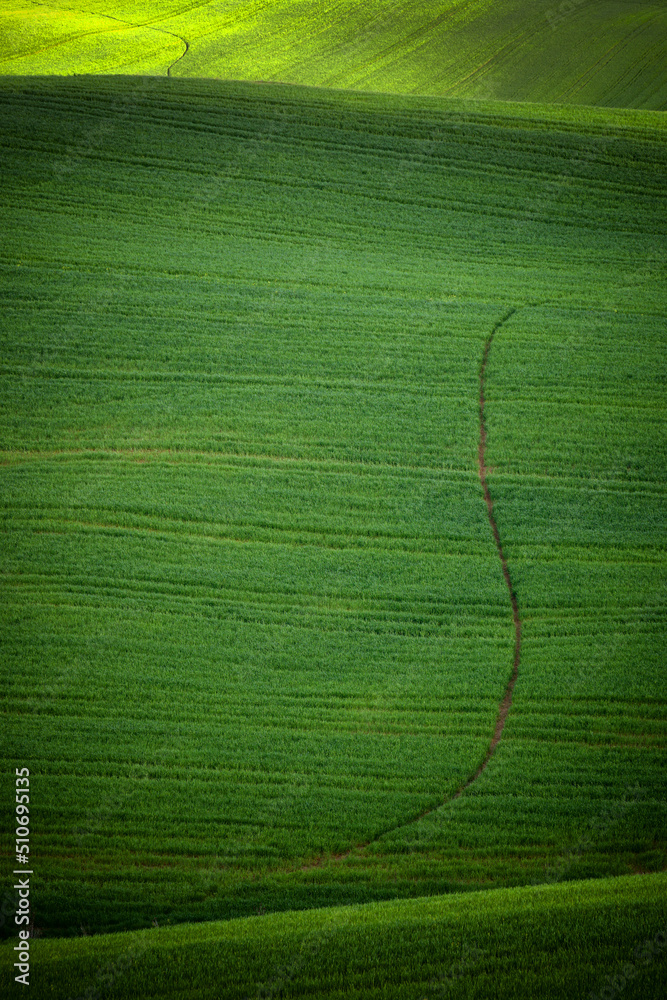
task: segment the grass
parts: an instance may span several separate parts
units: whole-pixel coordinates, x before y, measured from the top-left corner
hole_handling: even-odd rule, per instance
[[[39,971],[39,982],[31,984],[31,995],[59,1000],[77,996],[198,998],[297,997],[382,997],[415,1000],[448,997],[503,998],[559,998],[617,996],[657,1000],[664,995],[667,910],[665,903],[665,874],[480,892],[476,894],[323,909],[304,913],[280,914],[114,935],[53,941],[32,941],[33,960]],[[8,977],[13,955],[9,942],[0,948],[3,976]]]
[[[3,782],[16,766],[30,766],[35,923],[44,935],[130,930],[162,924],[652,871],[664,869],[664,434],[664,123],[658,113],[451,101],[184,79],[2,79],[3,185],[2,492],[7,543],[3,549]],[[489,486],[523,620],[523,661],[504,735],[486,771],[460,798],[450,801],[485,756],[513,662],[512,612],[478,479],[479,371],[485,338],[510,308],[516,310],[495,334],[486,373]],[[1,802],[9,825],[10,786]]]
[[[662,3],[606,0],[589,3],[549,0],[439,0],[429,3],[348,1],[337,3],[249,0],[227,4],[158,2],[77,3],[75,11],[63,0],[40,4],[0,2],[1,73],[21,75],[91,73],[150,74],[247,80],[269,80],[320,87],[468,98],[665,109],[667,100],[667,83],[662,69],[667,59],[667,14]]]
[[[658,3],[194,4],[0,4],[0,161],[2,172],[0,462],[2,489],[2,818],[13,828],[13,767],[30,767],[32,990],[37,997],[606,997],[661,998],[665,992],[665,312],[665,121],[665,12]],[[484,376],[487,483],[521,618],[521,659],[510,714],[488,767],[467,787],[487,753],[513,663],[513,614],[479,481],[480,361],[494,330]],[[1,905],[3,981],[11,982],[15,936],[9,888]],[[282,80],[279,85],[195,79]]]

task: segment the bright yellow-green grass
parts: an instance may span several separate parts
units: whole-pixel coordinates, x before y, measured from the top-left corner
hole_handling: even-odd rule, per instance
[[[67,0],[38,3],[4,0],[0,5],[0,74],[140,73],[247,80],[270,80],[327,87],[389,92],[658,109],[667,107],[667,8],[660,1],[638,3],[634,0],[432,0],[428,2],[285,0],[187,3],[167,2],[128,3],[84,0],[73,7]]]

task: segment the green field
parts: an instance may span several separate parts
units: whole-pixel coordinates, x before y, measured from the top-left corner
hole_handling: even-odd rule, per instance
[[[664,866],[664,491],[664,287],[655,280],[664,241],[662,117],[626,112],[600,136],[589,111],[511,119],[490,106],[319,94],[200,82],[99,80],[7,81],[4,210],[3,493],[7,531],[3,583],[7,759],[34,772],[35,848],[40,858],[38,925],[61,932],[139,927],[152,919],[190,919],[530,882],[566,867],[568,877],[621,873]],[[478,480],[479,368],[484,339],[510,307],[517,310],[496,334],[486,376],[489,479],[524,621],[523,664],[504,738],[485,773],[459,800],[443,806],[483,760],[511,667],[512,615]],[[568,197],[586,198],[574,224]],[[586,852],[569,855],[594,830]]]
[[[2,710],[0,810],[4,830],[15,828],[14,768],[29,767],[33,995],[37,997],[505,997],[662,997],[667,990],[664,948],[667,855],[665,618],[667,515],[666,355],[667,125],[663,113],[667,76],[629,21],[638,18],[657,47],[662,10],[656,4],[574,4],[556,26],[548,4],[529,5],[550,38],[593,17],[629,41],[575,93],[560,78],[504,75],[496,96],[535,103],[489,100],[460,79],[466,54],[440,78],[429,60],[464,37],[499,41],[501,13],[517,46],[520,7],[515,3],[415,5],[342,4],[362,15],[333,46],[334,5],[295,4],[143,5],[143,25],[114,41],[95,6],[1,5],[0,120],[0,443]],[[7,880],[0,921],[3,987],[14,959],[13,889]],[[493,527],[500,540],[521,629],[518,674],[500,740],[518,633]],[[631,92],[617,82],[621,53],[635,65]],[[104,15],[132,21],[137,4],[105,4]],[[399,24],[404,34],[390,61],[382,56]],[[13,832],[2,847],[8,870],[14,866]],[[575,101],[643,107],[576,107]]]
[[[628,1000],[660,1000],[664,995],[664,968],[667,937],[667,877],[663,874],[503,890],[319,910],[303,913],[270,915],[96,937],[33,942],[40,981],[38,996],[58,1000],[102,996],[126,1000],[167,996],[184,1000],[241,1000],[280,997],[434,1000],[449,997],[513,1000],[571,1000],[572,996],[596,1000],[622,994]],[[7,978],[9,962],[8,947],[0,948],[0,971]]]
[[[228,0],[224,2],[103,2],[56,0],[43,3],[0,0],[0,74],[148,74],[245,80],[264,80],[332,88],[455,97],[659,109],[667,108],[667,10],[661,0],[452,0],[401,0]]]

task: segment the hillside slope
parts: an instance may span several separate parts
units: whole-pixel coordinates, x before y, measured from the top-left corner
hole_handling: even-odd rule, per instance
[[[447,997],[481,1000],[594,1000],[622,995],[625,1000],[663,1000],[667,983],[667,876],[663,874],[516,889],[484,891],[477,894],[326,909],[297,914],[278,914],[174,928],[157,927],[135,933],[31,943],[36,971],[29,992],[37,1000],[69,1000],[73,997],[106,997],[118,1000],[245,1000],[271,997],[370,1000],[434,1000]],[[0,975],[9,980],[13,952],[9,943],[0,947]],[[11,996],[21,996],[23,987],[12,984]]]
[[[429,3],[357,0],[296,2],[292,0],[180,3],[176,0],[151,0],[147,3],[53,0],[39,4],[4,0],[0,5],[0,74],[138,73],[245,80],[266,80],[357,90],[659,109],[667,108],[667,10],[663,3],[634,0],[563,0],[433,0]]]
[[[388,97],[207,81],[99,78],[2,80],[2,456],[3,820],[10,826],[12,768],[31,768],[36,926],[48,934],[143,927],[160,923],[659,869],[665,864],[665,470],[665,125],[661,114]],[[515,637],[511,606],[479,482],[480,365],[493,330],[485,378],[488,482],[523,622],[522,661],[505,732],[484,774],[455,799],[487,753],[512,667]]]

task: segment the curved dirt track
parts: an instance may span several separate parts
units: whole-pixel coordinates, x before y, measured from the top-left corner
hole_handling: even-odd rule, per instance
[[[512,608],[515,632],[515,646],[513,668],[503,699],[500,704],[494,734],[484,760],[476,772],[454,797],[458,797],[485,769],[501,736],[512,700],[513,692],[518,674],[521,649],[521,621],[516,596],[513,589],[506,559],[503,550],[497,525],[493,513],[493,505],[487,482],[487,468],[485,463],[486,433],[484,414],[485,397],[484,392],[486,367],[489,353],[495,334],[517,310],[512,307],[493,328],[485,344],[480,372],[480,402],[479,406],[480,428],[480,438],[478,454],[478,470],[487,508],[488,517],[501,563],[503,575],[508,589]]]
[[[484,345],[479,377],[479,420],[480,432],[478,452],[478,472],[487,509],[488,517],[501,563],[503,575],[508,589],[513,614],[515,637],[513,668],[503,698],[500,703],[493,735],[485,756],[478,768],[451,797],[434,807],[429,808],[413,819],[388,828],[370,840],[356,846],[341,854],[328,856],[330,860],[343,861],[354,851],[361,852],[387,834],[412,825],[446,804],[457,799],[485,770],[501,737],[512,700],[514,687],[518,676],[521,648],[521,621],[517,602],[493,511],[493,505],[487,482],[487,468],[485,462],[486,440],[487,436],[484,413],[485,401],[485,379],[488,357],[495,334],[516,313],[516,308],[510,308],[493,327]],[[321,865],[328,857],[321,856],[301,866],[303,871]]]
[[[189,50],[189,42],[184,37],[171,32],[169,32],[164,29],[154,29],[171,35],[179,39],[185,46],[183,53],[172,63],[170,65],[167,70],[167,76],[171,77],[173,67],[185,57]]]

